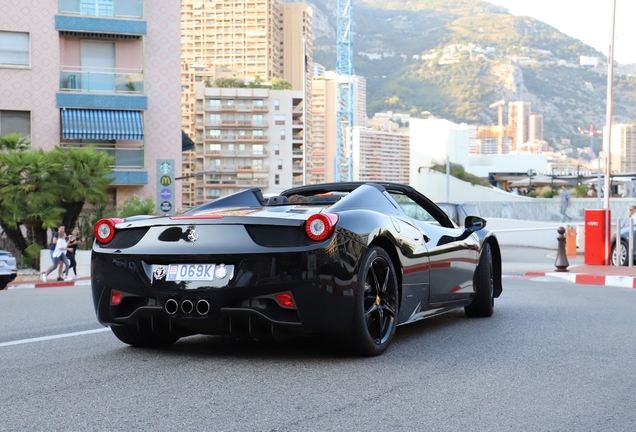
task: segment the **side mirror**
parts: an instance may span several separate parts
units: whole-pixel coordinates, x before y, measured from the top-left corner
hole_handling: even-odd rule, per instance
[[[487,221],[479,216],[467,216],[464,223],[465,229],[471,232],[478,231],[486,227]]]

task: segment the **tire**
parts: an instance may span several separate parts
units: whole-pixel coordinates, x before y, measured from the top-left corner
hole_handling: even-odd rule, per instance
[[[112,325],[111,330],[118,339],[123,342],[132,346],[137,347],[154,348],[168,346],[173,344],[181,338],[175,335],[167,334],[142,333],[136,326],[126,325]]]
[[[350,335],[344,341],[345,347],[355,355],[368,356],[376,356],[384,353],[391,343],[396,331],[399,302],[397,277],[391,259],[385,250],[377,246],[372,246],[365,255],[361,263],[357,278],[358,284],[356,289],[352,328]]]
[[[628,266],[628,243],[621,239],[619,246],[619,259],[621,263],[617,264],[617,246],[616,244],[612,247],[611,256],[612,265],[616,266],[617,265],[624,266]]]
[[[0,290],[4,290],[7,287],[8,283],[7,281],[7,283],[3,282],[0,282]]]
[[[481,254],[476,273],[476,281],[475,296],[472,303],[464,308],[465,312],[468,317],[488,317],[492,316],[494,308],[494,277],[492,261],[492,255],[490,245],[486,243]]]

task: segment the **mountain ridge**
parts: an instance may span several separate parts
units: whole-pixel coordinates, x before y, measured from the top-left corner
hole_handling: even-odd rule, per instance
[[[496,122],[496,110],[487,109],[489,104],[498,100],[529,100],[532,104],[532,111],[544,115],[544,137],[552,145],[559,146],[563,139],[568,139],[577,147],[589,146],[589,138],[578,133],[578,128],[604,124],[607,74],[603,65],[604,55],[592,47],[534,18],[511,15],[507,9],[479,0],[411,0],[358,0],[354,6],[354,72],[367,78],[367,107],[369,114],[387,110],[406,112],[418,115],[423,111],[457,122],[488,125]],[[336,0],[314,0],[310,3],[314,9],[314,60],[330,69],[335,67],[336,33]],[[615,122],[627,122],[636,118],[636,81],[634,77],[617,75],[616,79]],[[580,56],[598,57],[600,65],[595,68],[585,68],[578,65]]]

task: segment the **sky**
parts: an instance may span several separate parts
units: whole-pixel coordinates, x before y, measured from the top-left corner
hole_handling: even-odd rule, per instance
[[[607,55],[611,37],[612,9],[614,0],[484,0],[490,3],[506,7],[514,15],[531,16],[556,28],[563,33],[576,38],[597,49]],[[636,0],[616,0],[615,41],[614,53],[616,62],[625,63],[636,63]]]

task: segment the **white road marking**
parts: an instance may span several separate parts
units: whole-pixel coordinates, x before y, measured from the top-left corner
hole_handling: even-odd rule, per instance
[[[102,332],[110,330],[109,326],[104,328],[77,332],[48,336],[33,338],[19,340],[0,343],[0,347],[15,345],[44,341],[63,338],[79,336],[96,333]]]

